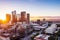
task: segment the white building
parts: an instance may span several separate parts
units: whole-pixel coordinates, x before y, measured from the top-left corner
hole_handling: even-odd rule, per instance
[[[56,32],[57,26],[56,24],[53,24],[45,30],[45,34],[46,33],[54,34],[55,30]]]

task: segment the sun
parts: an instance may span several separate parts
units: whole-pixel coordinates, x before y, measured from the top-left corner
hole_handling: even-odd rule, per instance
[[[4,14],[0,14],[0,20],[4,20],[2,21],[6,20],[6,15]]]

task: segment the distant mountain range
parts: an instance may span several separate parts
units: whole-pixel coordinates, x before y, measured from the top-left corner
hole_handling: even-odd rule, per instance
[[[60,16],[31,16],[30,18],[31,20],[35,20],[40,19],[41,20],[45,19],[49,21],[60,21]]]

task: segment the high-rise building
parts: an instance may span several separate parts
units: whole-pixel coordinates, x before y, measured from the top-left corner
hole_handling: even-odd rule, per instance
[[[26,20],[26,13],[27,12],[23,11],[21,13],[21,22],[27,21]]]
[[[38,19],[37,22],[37,24],[41,25],[40,24],[40,19]]]
[[[31,14],[27,13],[27,21],[28,25],[30,21],[30,15]]]
[[[6,14],[6,22],[12,21],[11,20],[11,14]]]
[[[17,21],[16,11],[12,11],[12,23],[16,23]]]
[[[21,18],[20,14],[17,14],[17,21],[21,22],[20,21],[20,17]]]

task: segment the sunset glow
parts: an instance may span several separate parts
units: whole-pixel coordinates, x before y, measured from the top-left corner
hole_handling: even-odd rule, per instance
[[[4,14],[0,14],[0,20],[4,20],[2,21],[6,20],[6,15]]]

